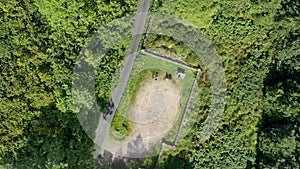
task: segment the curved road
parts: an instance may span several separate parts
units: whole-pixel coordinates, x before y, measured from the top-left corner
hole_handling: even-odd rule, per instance
[[[123,94],[128,81],[129,76],[133,66],[134,60],[137,54],[137,52],[139,45],[144,29],[144,28],[146,21],[147,12],[149,5],[149,1],[151,0],[140,0],[138,7],[138,11],[136,15],[134,26],[133,35],[133,39],[131,42],[130,47],[130,51],[126,53],[124,68],[121,75],[121,82],[114,90],[111,97],[110,104],[106,110],[105,116],[101,116],[99,121],[98,126],[95,132],[95,137],[94,142],[95,144],[93,153],[92,153],[95,159],[97,158],[99,153],[100,147],[102,145],[105,138],[108,134],[108,133],[112,119],[119,104],[122,96]]]

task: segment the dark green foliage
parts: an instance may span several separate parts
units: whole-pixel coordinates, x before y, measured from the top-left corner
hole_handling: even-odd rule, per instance
[[[108,51],[107,53],[101,61],[101,65],[100,63],[98,70],[97,68],[96,83],[96,87],[95,87],[97,99],[99,100],[98,103],[103,109],[106,105],[106,101],[108,101],[113,88],[116,84],[114,83],[118,83],[118,81],[112,82],[112,80],[116,80],[119,75],[120,77],[120,68],[122,64],[122,60],[124,59],[126,50],[129,44],[129,40],[124,40]]]
[[[170,0],[164,1],[158,6],[157,11],[172,13],[189,21],[201,29],[209,37],[223,62],[227,80],[227,93],[226,108],[217,130],[210,139],[200,144],[202,124],[209,109],[209,93],[203,84],[201,88],[208,93],[200,96],[205,98],[206,104],[201,103],[198,121],[193,132],[179,145],[180,149],[186,150],[188,155],[184,157],[190,161],[195,168],[257,168],[274,167],[299,168],[299,155],[296,150],[299,142],[297,131],[299,119],[299,55],[299,42],[292,43],[299,35],[300,29],[297,15],[298,2],[294,1],[262,0],[222,1],[215,0],[211,1],[204,0],[198,1],[191,0],[185,1],[176,1]],[[184,50],[184,45],[169,38],[152,35],[148,40],[148,48],[158,48],[158,51],[167,50],[171,55],[178,52],[185,57],[189,54]],[[268,130],[275,130],[277,134],[287,132],[286,139],[279,139],[275,142],[263,133]],[[281,123],[283,118],[289,119],[277,128],[275,123]],[[266,160],[271,151],[274,152],[271,161]],[[207,13],[205,17],[194,17],[202,13]],[[189,63],[196,63],[191,60],[183,60]],[[267,149],[268,144],[272,144],[273,148]],[[285,147],[282,151],[280,147]]]
[[[174,58],[178,60],[183,61],[187,63],[191,66],[196,66],[199,64],[201,64],[201,61],[197,55],[190,49],[181,42],[176,41],[174,38],[170,37],[163,36],[159,35],[154,35],[150,34],[147,39],[146,44],[147,44],[146,47],[149,47],[149,51],[153,50],[154,51],[158,52],[163,55],[167,56],[171,55]]]
[[[116,112],[111,124],[111,130],[113,134],[117,134],[117,137],[121,137],[118,139],[123,139],[127,136],[132,132],[132,124],[131,126],[130,121],[119,112],[118,111]],[[115,133],[116,132],[118,133]]]
[[[162,169],[192,169],[194,168],[185,157],[185,152],[181,152],[181,153],[174,155],[169,155],[164,159],[162,160],[166,161],[162,164],[158,164],[157,168]]]
[[[300,21],[300,2],[296,0],[286,0],[288,1],[283,1],[282,4],[283,10],[284,8],[284,13],[281,14],[283,14],[294,17],[296,19]]]
[[[265,81],[265,105],[265,114],[271,118],[269,122],[276,121],[278,116],[280,122],[280,117],[290,118],[291,120],[300,123],[300,114],[299,116],[300,109],[299,105],[300,81],[300,76],[299,78],[300,70],[300,48],[299,50],[300,41],[298,40],[293,42],[290,47],[281,51],[275,56],[274,63],[271,68]]]
[[[299,116],[300,108],[299,98],[300,88],[300,81],[299,77],[300,71],[300,57],[299,40],[292,42],[288,48],[281,51],[276,55],[272,66],[265,81],[265,93],[264,112],[258,141],[257,168],[299,168],[300,157],[299,154],[300,150],[299,143],[300,133],[299,129],[300,115]]]
[[[101,25],[109,22],[118,17],[130,14],[136,11],[137,2],[132,0],[107,2],[99,0],[91,1],[67,1],[63,0],[57,1],[51,0],[47,1],[33,0],[10,1],[0,0],[0,58],[1,62],[0,67],[0,153],[1,165],[8,166],[12,168],[95,168],[96,164],[91,155],[93,142],[85,133],[81,127],[75,113],[71,92],[74,63],[81,49],[87,41]],[[101,72],[109,72],[105,75],[100,75],[104,79],[108,79],[119,64],[125,52],[126,44],[111,51],[108,55],[111,56],[110,65],[100,67]],[[100,100],[105,100],[108,93],[98,90]],[[105,90],[110,87],[104,86],[101,90]]]
[[[297,126],[286,120],[282,120],[281,122],[277,122],[272,124],[268,123],[264,125],[260,134],[258,142],[258,154],[256,160],[256,164],[257,168],[299,168],[299,131]]]
[[[169,0],[163,1],[159,0],[156,11],[178,15],[199,27],[213,43],[224,65],[227,81],[227,93],[226,108],[217,130],[210,139],[203,143],[199,143],[202,124],[206,117],[210,106],[210,86],[205,73],[199,79],[200,95],[200,111],[193,131],[178,145],[178,149],[162,156],[162,168],[299,168],[300,159],[299,130],[300,117],[299,96],[300,91],[299,80],[300,75],[299,48],[299,0],[250,0],[232,1],[210,0]],[[93,143],[81,128],[75,113],[71,92],[73,70],[75,61],[82,47],[98,28],[118,17],[129,15],[136,11],[137,0],[120,1],[86,0],[51,0],[47,1],[37,0],[0,0],[0,122],[0,156],[1,164],[10,168],[93,168],[97,167],[91,156]],[[113,76],[122,62],[129,40],[125,40],[113,47],[103,59],[96,78],[96,94],[99,106],[105,107],[111,91]],[[205,69],[194,53],[183,44],[169,37],[150,36],[147,40],[148,47],[160,48],[173,54],[178,58],[192,65],[200,65]],[[122,118],[117,126],[128,127]],[[149,163],[153,167],[152,159]]]

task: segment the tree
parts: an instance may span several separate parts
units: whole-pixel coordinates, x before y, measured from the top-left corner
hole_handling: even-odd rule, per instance
[[[300,72],[300,57],[299,40],[296,40],[287,48],[279,52],[275,57],[274,63],[265,81],[265,98],[263,120],[261,127],[261,131],[259,134],[258,145],[257,168],[299,168],[299,149],[299,118],[300,107],[299,104],[300,80],[298,75]]]

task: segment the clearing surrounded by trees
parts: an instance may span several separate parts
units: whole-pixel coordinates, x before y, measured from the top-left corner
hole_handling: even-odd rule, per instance
[[[170,142],[174,140],[177,133],[181,118],[195,77],[194,71],[160,59],[151,56],[141,55],[137,56],[127,87],[120,103],[117,109],[116,116],[113,120],[109,135],[105,140],[102,147],[107,150],[118,156],[140,156],[151,155],[151,153],[156,153],[158,144],[164,137],[169,136]],[[181,72],[184,70],[184,78],[177,77],[180,69]]]

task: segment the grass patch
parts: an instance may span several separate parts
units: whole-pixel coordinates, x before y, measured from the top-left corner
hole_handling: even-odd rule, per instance
[[[183,114],[185,105],[186,105],[188,97],[192,87],[193,82],[195,78],[196,71],[188,69],[160,59],[154,57],[142,55],[138,55],[138,56],[136,60],[134,69],[132,73],[133,78],[137,73],[138,72],[144,69],[159,69],[162,71],[170,73],[173,77],[173,80],[178,84],[181,94],[181,98],[179,113],[176,121],[173,128],[165,138],[167,140],[171,142],[174,141],[178,131],[179,125],[180,127],[181,118]],[[184,79],[180,79],[176,77],[177,75],[177,71],[178,67],[179,67],[185,70],[186,75]]]
[[[112,128],[111,126],[112,131],[111,131],[114,136],[122,140],[123,139],[130,134],[132,130],[130,122],[121,114],[117,111],[115,114],[111,124]]]
[[[138,92],[140,88],[144,83],[144,81],[148,78],[150,78],[151,74],[152,73],[148,70],[143,70],[145,71],[142,71],[134,77],[133,77],[129,83],[128,92],[130,100],[130,102],[134,102],[135,99]]]
[[[133,67],[132,71],[129,78],[128,84],[122,97],[116,113],[113,119],[112,126],[111,134],[112,138],[116,138],[118,140],[126,138],[130,133],[133,127],[133,123],[129,122],[128,118],[132,104],[135,100],[140,88],[145,84],[147,80],[153,78],[153,72],[159,72],[160,75],[164,75],[167,73],[172,75],[172,81],[177,84],[181,94],[180,107],[177,119],[172,129],[168,135],[166,139],[169,141],[173,141],[177,133],[184,107],[185,107],[193,82],[195,78],[196,71],[188,69],[172,63],[150,56],[139,54],[136,58]],[[178,67],[179,67],[185,70],[185,78],[183,79],[177,78]]]

